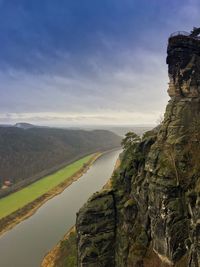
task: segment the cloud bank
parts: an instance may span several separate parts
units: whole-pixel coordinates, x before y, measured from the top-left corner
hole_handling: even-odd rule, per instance
[[[10,123],[21,121],[50,125],[119,124],[153,124],[164,111],[163,108],[168,100],[167,92],[167,67],[165,61],[167,45],[167,39],[170,33],[177,30],[191,30],[193,26],[198,26],[200,5],[196,0],[182,1],[139,1],[121,0],[83,1],[55,1],[22,1],[0,1],[0,37],[2,41],[2,48],[0,52],[0,123]]]

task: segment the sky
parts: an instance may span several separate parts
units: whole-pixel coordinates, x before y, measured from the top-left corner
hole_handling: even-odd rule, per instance
[[[27,122],[42,125],[71,126],[88,125],[116,125],[155,124],[163,114],[169,98],[167,94],[168,80],[166,57],[167,42],[170,34],[179,30],[190,31],[195,26],[200,26],[200,0],[71,0],[0,0],[0,124],[22,122]]]

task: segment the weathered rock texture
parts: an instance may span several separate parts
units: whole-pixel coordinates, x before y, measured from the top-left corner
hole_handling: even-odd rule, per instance
[[[199,184],[200,172],[200,41],[189,36],[176,36],[169,39],[167,63],[169,67],[169,94],[171,98],[167,106],[164,119],[161,126],[152,131],[145,134],[141,141],[136,147],[133,153],[124,151],[121,166],[112,178],[112,185],[110,190],[101,192],[94,195],[79,212],[77,218],[78,250],[78,267],[113,267],[155,267],[159,266],[194,267],[200,266],[200,190]]]
[[[89,266],[93,267],[100,266],[108,266],[113,267],[115,266],[114,262],[113,245],[115,242],[115,229],[116,217],[115,206],[113,192],[105,190],[100,193],[102,194],[95,194],[81,210],[80,210],[76,226],[78,230],[78,259],[80,259],[81,265],[85,267]]]

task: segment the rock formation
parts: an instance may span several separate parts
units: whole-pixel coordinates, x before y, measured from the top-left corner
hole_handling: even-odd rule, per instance
[[[160,266],[171,267],[200,267],[200,144],[200,39],[180,34],[169,38],[167,62],[169,73],[169,94],[170,98],[162,124],[151,132],[147,132],[131,153],[127,151],[123,153],[120,167],[113,176],[110,189],[94,194],[78,213],[76,226],[78,238],[78,267],[156,267]]]

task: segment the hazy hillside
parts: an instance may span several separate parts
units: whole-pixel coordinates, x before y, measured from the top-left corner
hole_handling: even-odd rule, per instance
[[[32,128],[24,130],[24,129],[13,127],[0,127],[0,182],[7,178],[11,179],[15,183],[21,180],[28,178],[45,170],[47,170],[58,165],[76,158],[83,155],[101,150],[107,150],[119,146],[121,140],[118,136],[111,132],[102,130],[89,131],[79,130],[72,130],[48,128]]]
[[[142,126],[136,126],[132,125],[134,126],[116,126],[105,128],[106,129],[111,131],[115,133],[120,136],[125,136],[126,133],[132,131],[130,132],[135,132],[136,134],[140,136],[144,134],[146,132],[153,129],[155,126],[156,125]]]
[[[156,125],[152,125],[154,124],[150,125],[128,125],[130,126],[122,125],[117,126],[105,125],[98,125],[98,129],[102,129],[106,130],[111,131],[116,134],[120,136],[124,137],[126,133],[132,131],[130,132],[134,132],[138,135],[141,136],[146,132],[153,129]],[[84,126],[80,129],[91,130],[95,129],[96,126],[91,126],[93,125],[85,127]]]

